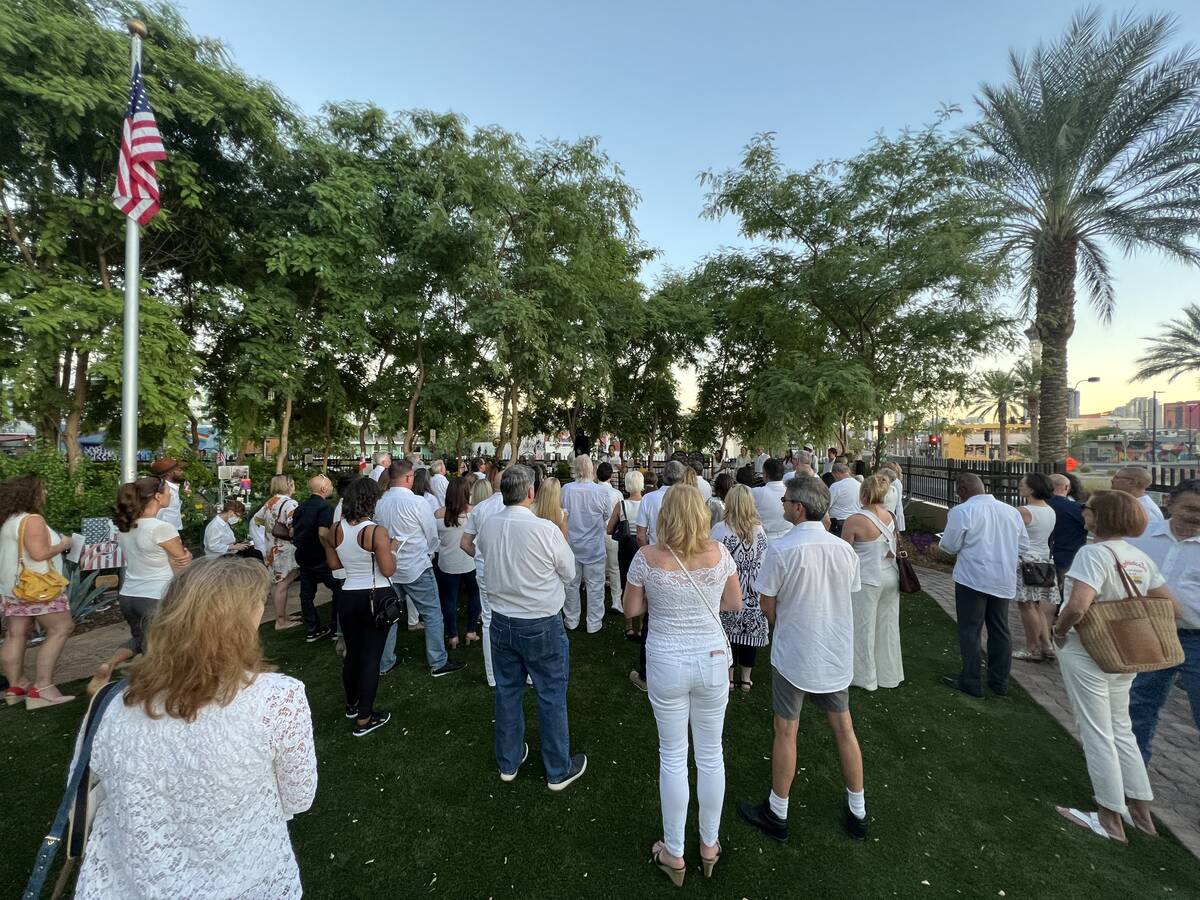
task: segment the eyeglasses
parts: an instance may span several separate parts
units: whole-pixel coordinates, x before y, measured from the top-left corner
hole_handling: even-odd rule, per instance
[[[1082,506],[1082,510],[1094,511],[1093,508],[1090,503],[1086,503]]]

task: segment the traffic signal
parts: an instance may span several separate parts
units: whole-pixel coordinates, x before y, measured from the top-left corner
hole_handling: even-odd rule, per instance
[[[929,446],[935,447],[939,445],[940,441],[939,435],[935,434],[931,434],[929,437]]]

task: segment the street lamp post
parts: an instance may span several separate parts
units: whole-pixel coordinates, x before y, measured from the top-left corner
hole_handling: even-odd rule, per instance
[[[1158,391],[1152,391],[1152,435],[1151,452],[1152,472],[1157,463],[1157,451],[1156,447],[1157,441],[1157,395]]]
[[[1080,384],[1085,383],[1097,383],[1102,379],[1098,376],[1091,376],[1077,381],[1073,387],[1072,392],[1072,397],[1076,391],[1077,392]],[[1082,409],[1078,410],[1082,415]]]

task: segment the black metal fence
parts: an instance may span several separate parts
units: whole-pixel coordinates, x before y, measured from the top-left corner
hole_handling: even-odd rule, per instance
[[[1152,479],[1152,484],[1149,490],[1154,492],[1169,493],[1180,482],[1198,477],[1198,469],[1194,467],[1182,467],[1175,465],[1156,465],[1150,467]]]
[[[952,507],[959,502],[956,491],[956,477],[963,472],[973,472],[981,478],[987,491],[1004,502],[1013,505],[1019,504],[1018,487],[1022,477],[1031,472],[1052,473],[1065,470],[1062,464],[1003,461],[986,461],[902,457],[894,459],[903,469],[906,496]]]

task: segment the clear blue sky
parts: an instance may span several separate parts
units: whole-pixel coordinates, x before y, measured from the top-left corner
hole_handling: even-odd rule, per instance
[[[305,112],[315,113],[325,100],[370,100],[390,110],[421,108],[458,111],[476,125],[498,124],[531,138],[597,135],[643,198],[636,219],[643,239],[662,253],[647,275],[667,266],[686,269],[705,254],[737,240],[735,223],[702,220],[697,172],[734,165],[745,142],[757,132],[774,131],[788,165],[798,167],[859,152],[877,132],[922,125],[945,103],[963,107],[962,123],[975,114],[973,97],[980,82],[1004,79],[1009,48],[1026,49],[1061,32],[1079,4],[1054,0],[862,2],[593,2],[387,2],[367,0],[334,4],[309,0],[192,0],[181,7],[195,33],[221,38],[242,70],[273,83]],[[1200,273],[1150,255],[1115,261],[1119,307],[1112,327],[1103,327],[1081,303],[1071,354],[1072,378],[1101,375],[1102,383],[1085,387],[1083,411],[1106,409],[1158,387],[1172,400],[1200,396],[1194,381],[1127,385],[1141,341],[1187,302],[1200,302]],[[1135,4],[1135,8],[1179,14],[1179,41],[1200,44],[1200,4],[1171,0],[1165,4]]]

